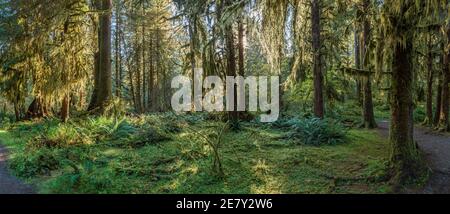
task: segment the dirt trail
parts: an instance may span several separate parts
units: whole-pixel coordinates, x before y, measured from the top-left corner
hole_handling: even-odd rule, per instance
[[[34,192],[32,187],[28,185],[25,184],[15,177],[11,175],[7,167],[6,161],[7,159],[7,152],[6,148],[0,145],[0,194],[33,194]]]
[[[415,127],[414,132],[414,136],[419,146],[426,155],[428,160],[429,166],[432,170],[432,174],[427,184],[424,189],[417,191],[413,191],[413,193],[438,194],[450,194],[450,136],[434,132],[426,128],[420,127]],[[389,121],[383,121],[378,123],[380,132],[386,139],[389,135]]]

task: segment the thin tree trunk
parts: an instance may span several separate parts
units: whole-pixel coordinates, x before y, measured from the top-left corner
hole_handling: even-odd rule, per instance
[[[154,111],[154,102],[155,104],[154,95],[154,59],[153,37],[151,37],[149,43],[149,60],[148,58],[149,63],[149,67],[148,84],[148,96],[149,96],[147,105],[149,110],[152,111]]]
[[[19,107],[18,102],[14,102],[14,110],[16,121],[17,122],[21,120]]]
[[[121,17],[120,10],[120,6],[117,2],[116,9],[116,15],[115,13],[116,19],[115,39],[115,75],[116,79],[115,86],[115,93],[116,97],[120,98],[121,96],[121,59],[120,54],[121,56],[120,38],[120,34],[121,20],[120,15]]]
[[[226,52],[227,50],[227,76],[237,77],[236,68],[236,63],[235,44],[235,40],[234,35],[233,28],[232,24],[228,24],[225,28]],[[228,116],[231,123],[232,128],[234,129],[238,129],[239,125],[237,107],[237,89],[236,84],[233,85],[234,89],[234,104],[233,111],[230,111]],[[232,4],[234,0],[227,0],[225,5],[228,6]]]
[[[238,56],[239,62],[238,60],[239,66],[239,76],[245,76],[245,67],[244,48],[244,28],[242,20],[240,20],[238,24]]]
[[[364,77],[363,88],[364,93],[363,100],[363,119],[365,128],[370,128],[370,129],[378,127],[375,121],[373,107],[371,77],[369,73],[368,75]],[[368,59],[369,59],[368,53],[369,49],[370,29],[370,23],[367,16],[369,12],[370,0],[363,0],[363,9],[365,15],[363,25],[363,34],[362,39],[363,37],[362,49],[361,53],[363,57],[363,63],[364,69],[368,69],[369,65]]]
[[[146,62],[147,62],[146,57],[146,41],[145,36],[146,38],[146,32],[145,23],[143,22],[141,27],[142,33],[142,76],[142,111],[148,111],[148,109],[146,109],[147,97],[147,77],[146,71],[147,73]],[[142,11],[142,17],[145,17],[145,7],[144,2],[141,3]]]
[[[437,91],[436,98],[436,105],[434,117],[434,125],[437,126],[439,125],[439,118],[441,114],[442,96],[442,72],[439,72],[438,75],[438,84],[436,88],[436,93]]]
[[[62,122],[66,123],[68,121],[70,113],[70,96],[67,94],[66,94],[63,99],[61,109],[61,118]]]
[[[135,85],[134,92],[135,90],[135,96],[136,110],[138,113],[142,113],[142,105],[141,98],[142,100],[141,91],[141,61],[140,63],[141,55],[140,48],[141,48],[138,43],[138,38],[136,38],[135,41],[135,51],[134,55],[135,61],[135,75],[136,81],[134,85]],[[136,35],[138,34],[138,30],[136,27],[136,32],[135,30]]]
[[[433,111],[432,107],[433,91],[433,83],[434,77],[433,64],[432,45],[432,39],[431,35],[429,35],[428,42],[428,51],[427,66],[428,70],[427,79],[427,86],[426,107],[426,118],[424,122],[425,125],[432,125],[433,123]]]
[[[324,118],[324,111],[323,88],[323,80],[322,65],[321,42],[321,28],[320,19],[321,15],[320,8],[320,0],[312,0],[311,12],[312,16],[311,20],[312,22],[312,35],[313,61],[314,95],[314,113],[316,117],[320,118]]]
[[[154,105],[155,109],[155,111],[162,111],[161,100],[162,99],[158,99],[157,95],[159,95],[161,90],[159,82],[161,78],[160,77],[160,76],[163,71],[163,66],[161,60],[161,54],[160,33],[162,32],[158,28],[156,32],[155,47],[156,50],[155,65],[156,66],[155,73],[156,76],[153,82],[155,84],[153,92],[153,99],[155,103]]]
[[[129,69],[128,74],[129,81],[130,85],[130,90],[132,98],[133,105],[136,110],[137,110],[137,105],[135,92],[135,88],[133,82],[134,82],[133,80],[134,76],[133,78],[133,73],[132,69]],[[131,66],[129,62],[126,64],[128,64],[128,68],[131,68]]]
[[[361,61],[360,63],[361,56],[360,52],[361,48],[360,44],[360,40],[359,36],[360,34],[358,29],[355,29],[354,36],[355,44],[355,66],[357,69],[361,69]],[[357,99],[359,104],[362,105],[362,93],[361,81],[359,76],[357,76],[356,83],[356,91]]]

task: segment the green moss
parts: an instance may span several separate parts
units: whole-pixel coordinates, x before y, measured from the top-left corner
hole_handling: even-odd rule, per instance
[[[225,177],[216,177],[211,169],[212,163],[211,148],[197,137],[195,130],[200,130],[207,135],[222,124],[218,122],[197,119],[193,116],[186,120],[182,117],[174,117],[170,115],[152,115],[139,118],[124,118],[120,120],[101,118],[81,119],[70,124],[60,125],[51,121],[38,121],[19,124],[9,130],[0,131],[2,143],[12,148],[11,166],[18,175],[34,180],[42,193],[384,193],[392,191],[384,180],[386,165],[388,143],[381,139],[375,131],[351,129],[347,134],[348,143],[325,146],[315,146],[297,145],[292,140],[284,138],[286,131],[253,123],[244,123],[242,132],[226,132],[219,150],[223,165]],[[168,137],[163,142],[152,141],[141,146],[127,146],[143,136],[150,129]],[[39,135],[59,141],[61,146],[31,146],[37,144],[31,140]],[[52,162],[38,158],[37,153],[51,158]],[[35,169],[49,168],[42,172]],[[52,163],[54,167],[47,167],[47,163]],[[71,144],[73,142],[93,142]],[[184,128],[188,124],[191,129]]]

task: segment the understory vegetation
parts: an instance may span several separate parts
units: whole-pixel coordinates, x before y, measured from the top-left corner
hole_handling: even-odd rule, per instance
[[[69,123],[62,124],[56,119],[23,122],[4,126],[0,133],[1,142],[9,147],[11,153],[10,166],[16,175],[29,181],[38,183],[39,191],[43,193],[385,193],[391,191],[386,172],[388,153],[386,140],[382,139],[376,131],[351,129],[346,131],[339,124],[315,119],[289,119],[270,125],[255,122],[245,122],[239,134],[226,130],[219,136],[224,123],[207,119],[208,115],[200,114],[177,115],[169,113],[161,114],[114,118],[102,117],[77,118]],[[202,136],[207,136],[211,139],[222,138],[217,148],[223,175],[218,174],[214,167],[215,154],[211,145],[204,141]]]

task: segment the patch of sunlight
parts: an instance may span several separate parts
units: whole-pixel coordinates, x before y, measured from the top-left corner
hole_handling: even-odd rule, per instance
[[[179,137],[183,138],[184,137],[188,137],[191,135],[189,133],[183,132],[184,133],[180,133],[179,136]]]
[[[179,178],[172,180],[170,183],[164,186],[164,189],[168,189],[169,190],[174,191],[179,188],[182,182],[181,182]]]
[[[252,169],[256,177],[258,178],[259,182],[251,185],[251,192],[255,194],[282,194],[281,190],[283,181],[280,178],[273,176],[272,169],[272,167],[267,164],[265,160],[258,160],[254,166],[253,165]]]
[[[199,169],[199,167],[195,164],[193,164],[188,167],[184,169],[183,168],[183,173],[188,173],[194,175],[198,173]]]
[[[103,154],[107,156],[116,156],[121,154],[123,152],[119,149],[109,149],[103,152]]]
[[[259,175],[263,175],[270,171],[270,167],[267,165],[265,160],[258,160],[257,162],[252,168],[255,173],[255,174]]]
[[[282,190],[281,192],[282,186],[282,182],[280,179],[273,176],[264,176],[264,178],[262,180],[262,184],[252,184],[251,187],[251,193],[254,194],[282,194]]]

